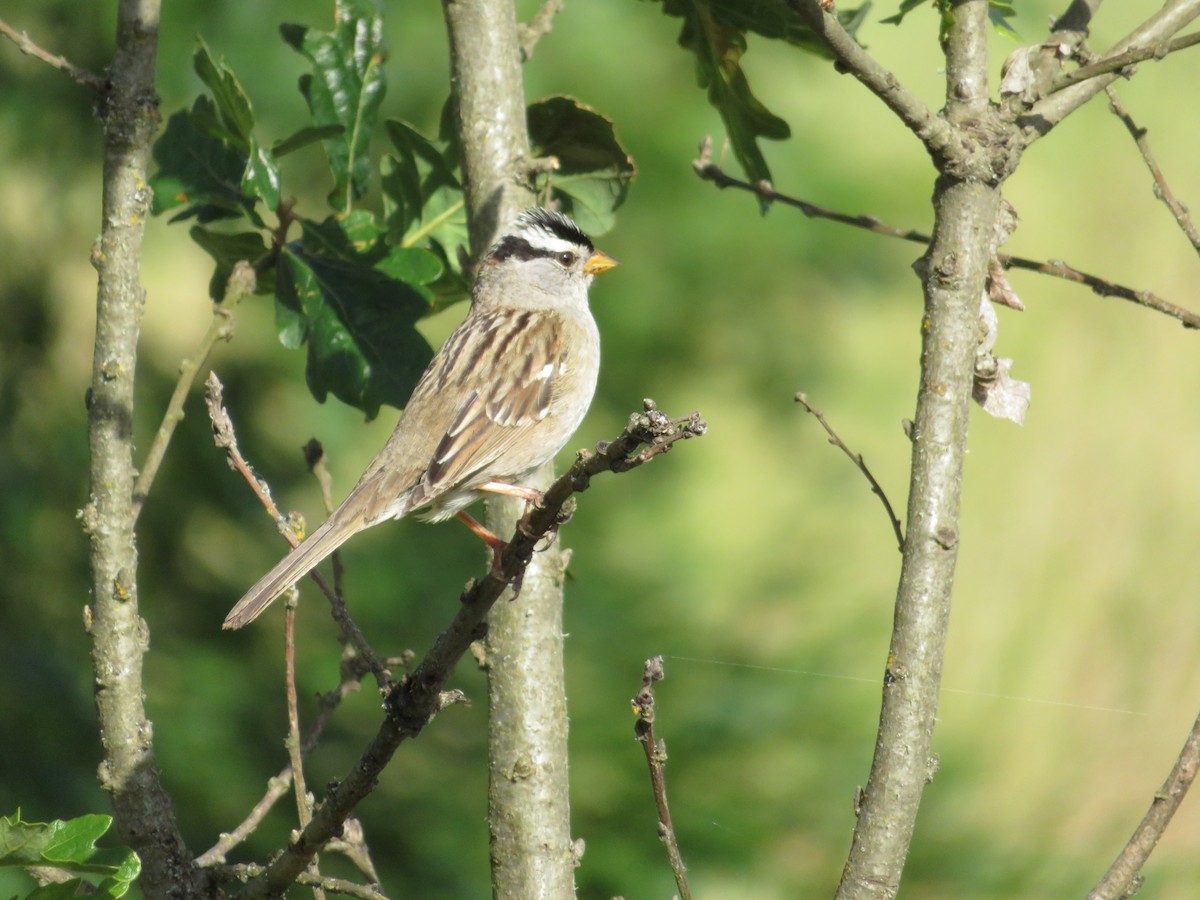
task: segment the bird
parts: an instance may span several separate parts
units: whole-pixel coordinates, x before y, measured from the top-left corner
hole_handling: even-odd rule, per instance
[[[583,420],[594,394],[600,362],[600,336],[588,304],[588,291],[594,276],[619,264],[617,260],[597,248],[574,221],[560,212],[538,207],[523,211],[484,256],[477,270],[469,313],[434,356],[414,390],[394,431],[347,497],[328,519],[252,586],[227,615],[222,627],[237,630],[257,618],[272,602],[355,534],[386,520],[403,518],[413,512],[434,523],[456,516],[493,549],[495,572],[504,543],[464,510],[487,493],[513,495],[532,503],[542,495],[526,483],[533,473],[563,448]]]

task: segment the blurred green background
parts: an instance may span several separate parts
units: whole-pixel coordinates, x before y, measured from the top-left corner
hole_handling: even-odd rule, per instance
[[[671,808],[697,897],[762,899],[829,895],[849,846],[854,790],[868,775],[899,560],[891,531],[868,485],[791,398],[804,389],[903,509],[909,453],[900,422],[914,412],[921,294],[909,267],[920,249],[776,208],[762,218],[752,197],[702,184],[689,168],[699,138],[722,131],[657,3],[573,1],[526,65],[528,98],[569,93],[611,117],[641,171],[615,229],[597,242],[625,265],[598,281],[591,295],[606,347],[599,397],[572,446],[614,437],[644,396],[673,413],[701,410],[711,433],[637,473],[597,481],[562,537],[575,551],[566,611],[574,833],[586,840],[580,897],[647,900],[672,894],[629,704],[647,656],[666,655],[657,726],[668,745]],[[902,895],[923,898],[1079,897],[1105,869],[1161,783],[1199,705],[1200,338],[1167,318],[1044,276],[1012,275],[1027,312],[1002,311],[998,355],[1016,358],[1014,375],[1034,385],[1024,428],[973,412],[959,572],[936,746],[942,764],[923,806]],[[84,392],[89,379],[95,278],[87,257],[99,226],[99,132],[85,90],[0,42],[0,708],[0,811],[39,821],[108,809],[94,778],[99,752],[82,609],[87,600],[86,543],[74,517],[87,498]],[[232,635],[218,629],[227,608],[285,550],[273,527],[212,445],[200,398],[195,395],[139,526],[142,607],[153,636],[146,683],[161,769],[197,853],[239,822],[285,759],[279,616]],[[1121,124],[1097,101],[1031,150],[1005,192],[1023,219],[1007,251],[1070,264],[1198,309],[1196,257],[1151,191],[1151,180]],[[745,64],[759,98],[793,125],[793,139],[764,147],[779,189],[842,210],[928,230],[933,169],[910,135],[854,81],[815,58],[752,37]],[[389,893],[409,897],[485,897],[488,884],[483,677],[464,663],[455,680],[476,702],[447,712],[401,753],[360,813]],[[366,425],[354,409],[314,403],[303,385],[303,357],[277,345],[271,303],[258,297],[237,309],[237,337],[214,356],[244,449],[284,505],[319,521],[321,502],[298,450],[313,435],[325,442],[340,497],[387,438],[395,412]],[[237,3],[188,0],[165,5],[159,71],[164,114],[190,103],[199,90],[190,55],[197,34],[242,77],[268,140],[288,135],[307,113],[295,84],[304,62],[277,37],[283,20],[327,27],[331,8],[318,0]],[[450,615],[463,582],[482,568],[481,548],[463,529],[400,522],[369,531],[345,548],[349,601],[380,649],[423,651]],[[179,226],[149,223],[137,433],[146,448],[177,374],[207,326],[209,261]],[[1148,65],[1121,90],[1182,201],[1200,199],[1198,61],[1193,50]],[[436,3],[388,3],[389,88],[384,111],[433,133],[448,81],[444,26]],[[111,55],[115,1],[8,0],[0,18],[97,72]],[[879,59],[936,108],[942,85],[934,13],[922,8],[897,29],[877,22],[895,9],[882,3],[859,34]],[[1151,862],[1142,898],[1191,898],[1200,894],[1200,810],[1186,803]],[[380,704],[369,688],[347,701],[310,764],[311,786],[341,775],[373,732]],[[334,686],[338,647],[316,594],[303,608],[302,696]],[[290,157],[289,180],[315,202],[328,188],[317,148]],[[1103,7],[1090,46],[1109,47],[1146,9]],[[260,856],[285,836],[294,819],[285,802],[236,859]],[[1035,43],[1057,5],[1028,2],[1013,25]],[[436,343],[465,311],[460,306],[427,324]],[[1015,43],[994,37],[993,76]]]

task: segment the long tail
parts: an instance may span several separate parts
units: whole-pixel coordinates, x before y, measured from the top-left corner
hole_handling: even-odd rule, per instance
[[[303,541],[256,583],[230,611],[223,623],[224,629],[239,629],[254,620],[291,585],[302,578],[363,527],[355,522],[346,523],[336,512],[311,535]]]

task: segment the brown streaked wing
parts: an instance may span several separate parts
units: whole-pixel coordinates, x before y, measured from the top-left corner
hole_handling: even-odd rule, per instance
[[[504,459],[509,450],[536,424],[548,414],[562,351],[562,324],[557,314],[545,312],[502,310],[481,317],[480,324],[485,326],[474,345],[461,348],[467,364],[460,368],[459,390],[471,386],[438,446],[423,480],[424,496],[429,500],[450,488],[463,484],[488,469],[487,479],[516,475],[520,471],[494,471],[496,462]]]

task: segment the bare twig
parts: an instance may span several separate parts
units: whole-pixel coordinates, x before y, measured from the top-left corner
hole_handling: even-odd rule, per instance
[[[644,412],[632,415],[625,431],[614,442],[597,445],[595,453],[581,451],[575,464],[546,491],[544,498],[519,525],[501,557],[499,571],[467,585],[455,620],[441,633],[418,667],[392,689],[386,701],[387,715],[374,739],[344,778],[334,784],[323,801],[315,808],[312,820],[271,863],[262,876],[251,881],[244,894],[248,898],[278,896],[305,870],[308,860],[336,834],[355,806],[373,789],[382,770],[403,741],[416,737],[446,703],[440,688],[471,644],[486,634],[485,616],[508,585],[520,579],[537,546],[568,516],[573,495],[586,489],[594,476],[602,472],[624,472],[670,450],[677,442],[704,434],[707,426],[697,413],[681,419],[670,419],[646,400]]]
[[[218,448],[225,450],[230,467],[243,476],[277,526],[280,532],[293,548],[301,541],[296,531],[303,532],[303,528],[281,514],[273,499],[268,485],[255,474],[239,450],[231,419],[223,404],[223,388],[215,373],[210,372],[206,384],[206,401],[213,426],[214,440]],[[309,575],[330,601],[333,616],[340,626],[344,638],[351,641],[374,675],[381,689],[386,688],[393,682],[385,661],[378,656],[350,616],[339,593],[335,591],[315,568]]]
[[[805,410],[816,418],[828,435],[829,443],[837,447],[851,460],[867,479],[873,492],[877,495],[883,505],[897,539],[899,552],[904,553],[904,537],[901,523],[884,491],[865,463],[862,454],[853,452],[830,426],[823,413],[810,404],[805,393],[800,392],[795,395],[795,401],[801,404]]]
[[[234,266],[227,283],[224,298],[213,305],[213,318],[195,353],[181,363],[179,376],[162,421],[143,463],[134,489],[132,501],[134,519],[139,516],[177,425],[184,417],[183,408],[191,388],[199,374],[206,368],[212,351],[219,342],[231,340],[233,333],[232,309],[243,298],[253,293],[256,281],[254,269],[248,262],[241,261]]]
[[[929,243],[930,235],[916,230],[899,228],[882,222],[875,217],[866,215],[853,216],[835,211],[780,192],[767,183],[753,184],[730,175],[711,160],[711,140],[705,137],[700,146],[700,156],[693,164],[693,169],[702,180],[710,181],[722,189],[730,187],[749,192],[764,200],[775,201],[800,209],[807,217],[827,219],[887,236],[925,245]],[[1018,268],[1087,285],[1098,295],[1123,299],[1175,318],[1188,328],[1200,328],[1200,315],[1150,292],[1128,287],[1076,269],[1059,260],[1041,261],[997,252],[996,259],[1004,268]]]
[[[223,863],[229,851],[243,842],[252,834],[273,806],[288,790],[292,782],[292,767],[290,763],[269,780],[266,792],[244,820],[230,832],[221,834],[219,840],[196,860],[197,865],[207,867]],[[301,741],[301,755],[306,756],[315,747],[332,716],[345,697],[360,689],[362,678],[371,672],[362,659],[355,652],[343,650],[340,682],[337,687],[319,697],[317,713]],[[407,667],[411,662],[411,653],[401,657],[385,660],[388,668]]]
[[[1090,100],[1119,76],[1111,71],[1071,85],[1048,95],[1039,100],[1016,120],[1020,141],[1028,146],[1046,135],[1072,113]],[[1167,0],[1155,12],[1107,51],[1103,58],[1112,59],[1128,51],[1142,48],[1159,47],[1200,15],[1200,2],[1196,0]]]
[[[680,852],[670,815],[665,785],[664,769],[667,758],[665,743],[654,738],[655,704],[653,684],[664,678],[663,656],[657,656],[646,660],[641,688],[632,702],[634,711],[638,718],[635,724],[635,737],[642,746],[647,760],[651,783],[659,818],[658,835],[663,841],[681,900],[690,900],[691,894],[686,875],[686,868]]]
[[[40,47],[24,32],[18,32],[4,21],[0,19],[0,34],[12,41],[22,53],[34,57],[65,73],[75,81],[98,92],[106,91],[108,84],[106,80],[81,67],[75,65],[62,56],[53,54]]]
[[[518,24],[517,33],[522,63],[531,60],[536,45],[541,38],[552,30],[553,18],[563,9],[563,0],[546,0],[527,24]]]
[[[377,884],[362,885],[343,879],[303,873],[296,878],[296,884],[309,886],[331,893],[363,900],[390,900]],[[241,864],[220,867],[212,873],[221,880],[228,882],[240,881],[245,882],[259,877],[266,871],[262,866],[254,864]]]
[[[1190,47],[1200,42],[1200,32],[1191,34],[1158,44],[1133,48],[1110,56],[1104,57],[1065,74],[1056,79],[1047,91],[1047,95],[1099,76],[1111,73],[1121,73],[1125,69],[1137,63],[1148,60],[1161,60],[1171,53]]]
[[[1200,768],[1200,718],[1197,718],[1169,775],[1160,790],[1156,792],[1145,816],[1110,868],[1088,895],[1088,900],[1119,900],[1133,895],[1141,879],[1139,873],[1186,795]]]
[[[1188,209],[1176,199],[1156,161],[1148,142],[1146,129],[1138,127],[1121,102],[1114,87],[1110,85],[1106,89],[1110,102],[1110,110],[1121,120],[1134,140],[1155,182],[1154,194],[1166,205],[1196,251],[1200,253],[1200,235],[1191,219]]]
[[[295,673],[295,615],[298,592],[293,587],[285,608],[285,689],[288,718],[288,734],[285,743],[289,757],[296,803],[298,824],[302,829],[311,819],[312,802],[307,790],[304,774]],[[319,879],[321,875],[319,867],[319,856],[314,855],[307,867],[308,874]],[[314,900],[325,900],[325,890],[318,884],[312,884]]]

